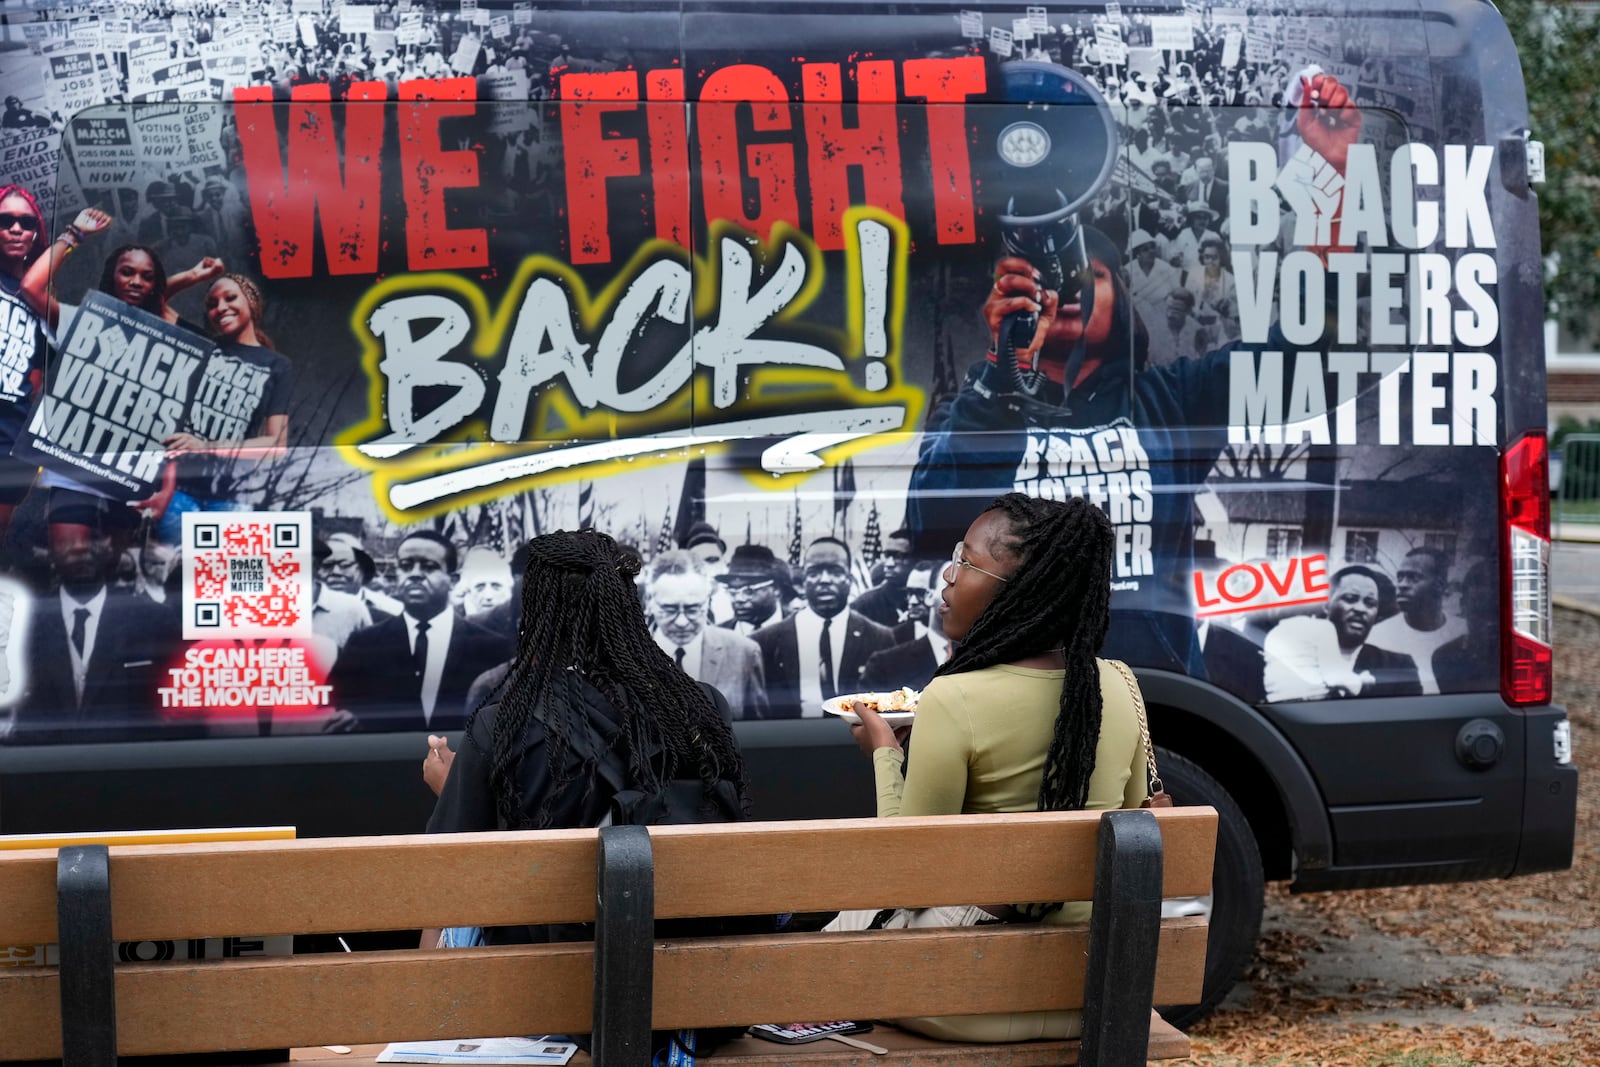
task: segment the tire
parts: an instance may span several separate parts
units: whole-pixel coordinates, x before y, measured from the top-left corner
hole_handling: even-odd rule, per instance
[[[1173,1026],[1185,1030],[1211,1013],[1241,977],[1254,954],[1262,919],[1265,883],[1259,850],[1247,819],[1229,793],[1197,764],[1158,745],[1154,751],[1163,784],[1177,806],[1212,806],[1219,814],[1218,836],[1209,913],[1209,930],[1203,994],[1199,1004],[1159,1007],[1160,1014]],[[1180,914],[1204,913],[1204,906],[1180,910]]]

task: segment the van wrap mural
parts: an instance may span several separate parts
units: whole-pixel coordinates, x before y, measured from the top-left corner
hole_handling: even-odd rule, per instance
[[[1118,529],[1110,656],[1203,678],[1251,703],[1496,689],[1499,573],[1492,485],[1501,429],[1495,153],[1448,57],[1432,56],[1415,20],[1244,13],[1201,3],[1148,14],[1096,6],[817,16],[716,6],[607,13],[571,6],[225,2],[29,10],[5,27],[4,195],[0,193],[0,281],[7,313],[1,497],[12,614],[0,730],[9,744],[457,727],[498,680],[517,633],[516,547],[534,534],[576,525],[606,529],[646,560],[639,592],[664,653],[724,691],[739,718],[820,717],[820,699],[858,689],[922,685],[948,652],[934,607],[953,545],[991,497],[1007,490],[1093,499]],[[799,636],[839,628],[826,654]]]

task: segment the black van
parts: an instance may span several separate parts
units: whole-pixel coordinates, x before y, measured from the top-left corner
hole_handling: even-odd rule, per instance
[[[8,330],[0,394],[6,547],[0,832],[293,823],[306,836],[416,831],[431,808],[419,775],[424,733],[457,730],[516,632],[514,550],[535,533],[592,525],[637,549],[660,642],[731,697],[764,818],[869,815],[869,769],[820,706],[825,690],[919,687],[948,649],[929,610],[960,532],[996,493],[1089,497],[1117,527],[1111,655],[1137,668],[1169,792],[1222,813],[1206,998],[1214,1005],[1250,958],[1267,879],[1308,890],[1505,877],[1571,864],[1577,786],[1564,710],[1552,704],[1548,488],[1539,246],[1524,97],[1507,28],[1481,0],[1424,0],[1412,5],[794,3],[742,0],[114,2],[27,5],[4,28],[0,288]],[[831,662],[782,649],[848,582],[849,636]],[[449,635],[417,653],[415,621],[432,619]]]

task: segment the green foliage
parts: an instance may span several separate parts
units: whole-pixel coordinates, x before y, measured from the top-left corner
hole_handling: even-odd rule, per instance
[[[1572,414],[1565,414],[1559,418],[1550,436],[1550,446],[1552,450],[1560,450],[1566,439],[1573,434],[1600,434],[1600,418],[1590,418],[1582,421]]]
[[[1600,53],[1600,11],[1593,5],[1564,0],[1502,0],[1498,5],[1518,48],[1527,89],[1532,137],[1545,143],[1546,183],[1538,188],[1543,252],[1559,261],[1559,270],[1547,277],[1547,297],[1565,327],[1591,337],[1595,328],[1595,312],[1600,309],[1600,93],[1597,89],[1595,62]]]

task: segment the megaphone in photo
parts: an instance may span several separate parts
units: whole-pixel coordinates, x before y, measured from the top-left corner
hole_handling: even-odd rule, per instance
[[[997,220],[1005,254],[1025,258],[1040,271],[1043,288],[1058,292],[1061,304],[1080,304],[1085,322],[1092,310],[1094,286],[1080,212],[1098,194],[1112,174],[1119,142],[1118,128],[1107,100],[1087,79],[1073,70],[1048,62],[1020,61],[1001,65],[1001,101],[981,109],[979,147],[974,160],[987,213]],[[1002,324],[999,341],[1002,370],[1013,371],[1018,391],[1034,396],[1043,380],[1038,367],[1026,372],[1017,367],[1015,352],[1030,345],[1038,324],[1037,314],[1017,314]]]

